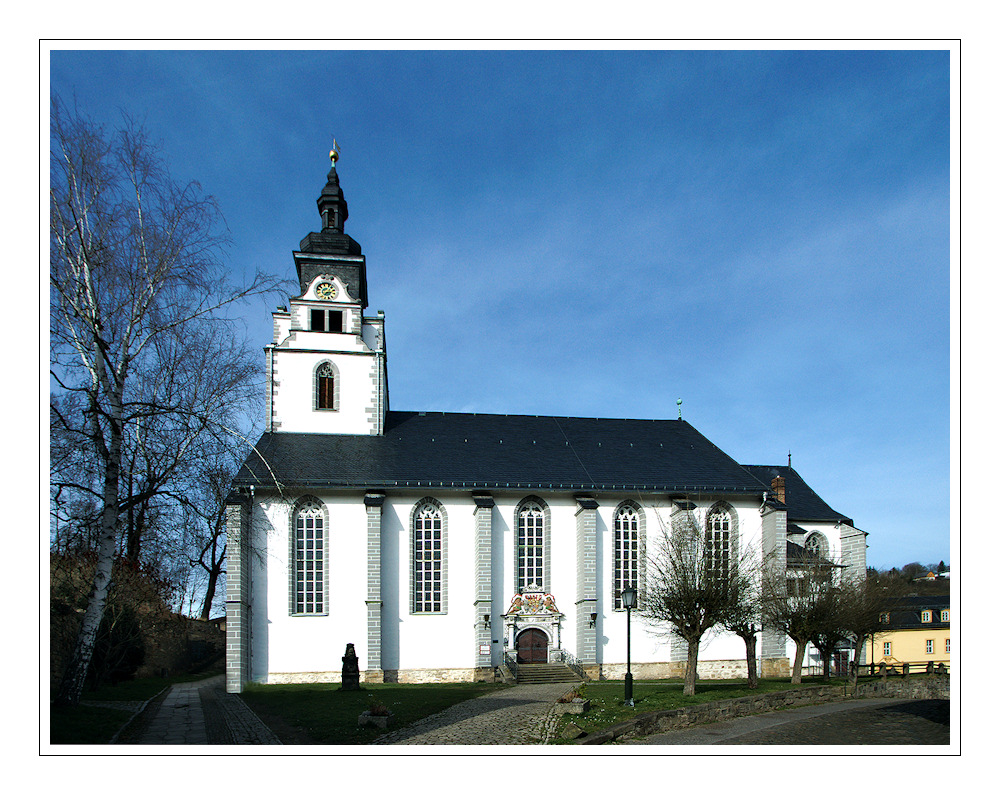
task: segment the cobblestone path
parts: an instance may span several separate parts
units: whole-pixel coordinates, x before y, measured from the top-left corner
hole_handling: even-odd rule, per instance
[[[462,702],[421,720],[410,726],[380,737],[372,744],[441,745],[511,745],[544,744],[551,738],[555,725],[554,705],[557,698],[569,690],[571,685],[563,683],[540,685],[518,685]]]

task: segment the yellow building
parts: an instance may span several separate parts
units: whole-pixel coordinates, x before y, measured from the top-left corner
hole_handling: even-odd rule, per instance
[[[873,654],[870,640],[866,643],[865,658],[876,663],[884,662],[898,667],[903,663],[910,663],[910,672],[919,672],[926,663],[944,663],[950,667],[951,647],[950,623],[952,616],[950,606],[950,595],[940,595],[903,597],[895,608],[886,613],[880,619],[886,630],[875,635]]]

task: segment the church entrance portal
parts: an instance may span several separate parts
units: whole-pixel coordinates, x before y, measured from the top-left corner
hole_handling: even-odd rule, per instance
[[[543,631],[530,627],[519,634],[516,641],[517,659],[518,664],[548,663],[548,639]]]

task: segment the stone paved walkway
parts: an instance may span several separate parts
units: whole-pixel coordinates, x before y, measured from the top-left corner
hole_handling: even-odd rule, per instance
[[[163,697],[150,703],[144,713],[138,716],[134,725],[127,727],[117,741],[120,744],[162,745],[180,745],[281,744],[275,736],[237,696],[226,693],[224,689],[224,676],[220,675],[200,681],[173,685]]]
[[[552,736],[556,722],[554,711],[556,699],[572,687],[568,683],[539,685],[523,685],[507,688],[456,704],[441,712],[427,717],[408,727],[379,737],[373,744],[410,745],[474,745],[545,744]]]

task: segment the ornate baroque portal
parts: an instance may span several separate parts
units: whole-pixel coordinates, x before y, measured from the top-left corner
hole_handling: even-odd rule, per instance
[[[548,646],[545,660],[534,660],[540,662],[544,662],[551,658],[551,650],[561,648],[561,622],[564,616],[557,607],[553,596],[534,586],[529,586],[514,596],[504,617],[505,633],[505,648],[515,652],[518,635],[529,629],[541,630],[548,636]]]

